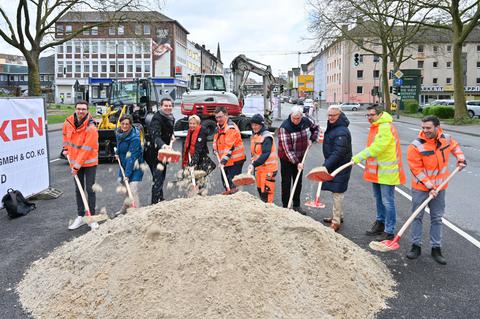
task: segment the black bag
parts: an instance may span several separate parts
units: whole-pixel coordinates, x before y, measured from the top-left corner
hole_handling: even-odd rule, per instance
[[[13,219],[13,218],[17,218],[28,214],[32,210],[36,208],[35,204],[25,199],[21,192],[17,190],[10,189],[7,190],[7,195],[3,196],[2,201],[3,205],[7,211],[8,216]]]

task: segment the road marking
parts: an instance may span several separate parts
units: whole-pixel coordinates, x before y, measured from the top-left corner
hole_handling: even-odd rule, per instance
[[[471,243],[478,248],[480,248],[480,241],[477,240],[473,237],[458,227],[451,223],[451,222],[444,218],[442,218],[442,222],[448,227]],[[412,196],[407,193],[399,187],[395,187],[395,190],[406,198],[410,201],[412,201]],[[429,215],[430,213],[428,206],[427,208],[426,206],[425,210]],[[365,166],[361,164],[356,164],[364,169],[365,169]]]
[[[50,164],[51,163],[55,162],[61,159],[59,158],[55,158],[57,159],[50,160]]]
[[[408,129],[418,132],[420,131],[420,129],[412,128],[408,127]]]

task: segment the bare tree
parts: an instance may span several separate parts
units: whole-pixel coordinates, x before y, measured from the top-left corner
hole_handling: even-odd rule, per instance
[[[0,24],[6,28],[0,28],[0,35],[7,43],[16,48],[24,55],[28,66],[28,89],[29,95],[34,96],[41,95],[39,68],[39,58],[41,53],[45,51],[72,39],[84,31],[97,26],[107,25],[113,21],[120,21],[123,17],[123,12],[127,10],[138,10],[146,7],[144,3],[149,1],[135,0],[18,0],[18,4],[15,15],[9,15],[5,3],[0,6]],[[55,23],[58,21],[66,14],[77,10],[87,10],[104,12],[104,21],[88,25],[74,31],[70,34],[60,39],[53,38]]]
[[[393,61],[394,69],[400,68],[401,64],[412,56],[405,54],[405,49],[411,45],[420,31],[419,25],[410,23],[413,17],[417,19],[426,11],[410,3],[392,0],[335,0],[331,1],[321,0],[310,0],[309,4],[313,9],[309,29],[317,35],[319,46],[336,41],[346,40],[350,41],[363,50],[381,58],[382,90],[384,97],[384,102],[388,111],[390,111],[391,103],[388,75],[388,57]]]

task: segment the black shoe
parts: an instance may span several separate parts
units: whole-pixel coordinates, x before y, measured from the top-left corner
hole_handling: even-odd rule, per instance
[[[409,259],[417,259],[421,254],[421,247],[414,244],[413,243],[411,249],[406,255],[406,257]]]
[[[387,232],[382,232],[382,233],[378,238],[377,236],[376,241],[393,240],[395,236],[393,235],[395,234],[385,233]]]
[[[293,206],[293,210],[301,214],[306,216],[308,214],[299,206]]]
[[[435,247],[431,249],[431,254],[434,260],[438,263],[442,265],[446,265],[447,263],[444,257],[442,256],[441,249],[440,247]]]
[[[326,217],[328,218],[323,218],[323,222],[326,223],[332,223],[332,218],[330,217]],[[345,222],[344,221],[343,217],[342,219],[341,217],[341,223]]]
[[[382,235],[384,231],[385,226],[383,222],[375,221],[372,226],[371,230],[366,231],[366,235],[371,236],[373,236]]]

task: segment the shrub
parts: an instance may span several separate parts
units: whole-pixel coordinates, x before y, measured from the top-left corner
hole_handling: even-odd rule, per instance
[[[430,115],[432,114],[431,111],[432,107],[430,106],[426,107],[424,107],[422,111],[423,115],[428,116],[426,115]]]
[[[428,107],[424,108],[422,113],[425,115],[434,115],[441,119],[449,119],[454,117],[454,113],[455,111],[454,107],[450,106],[445,106],[435,105]]]
[[[404,101],[405,111],[407,113],[417,113],[419,108],[419,105],[417,101],[415,100],[406,100]]]

